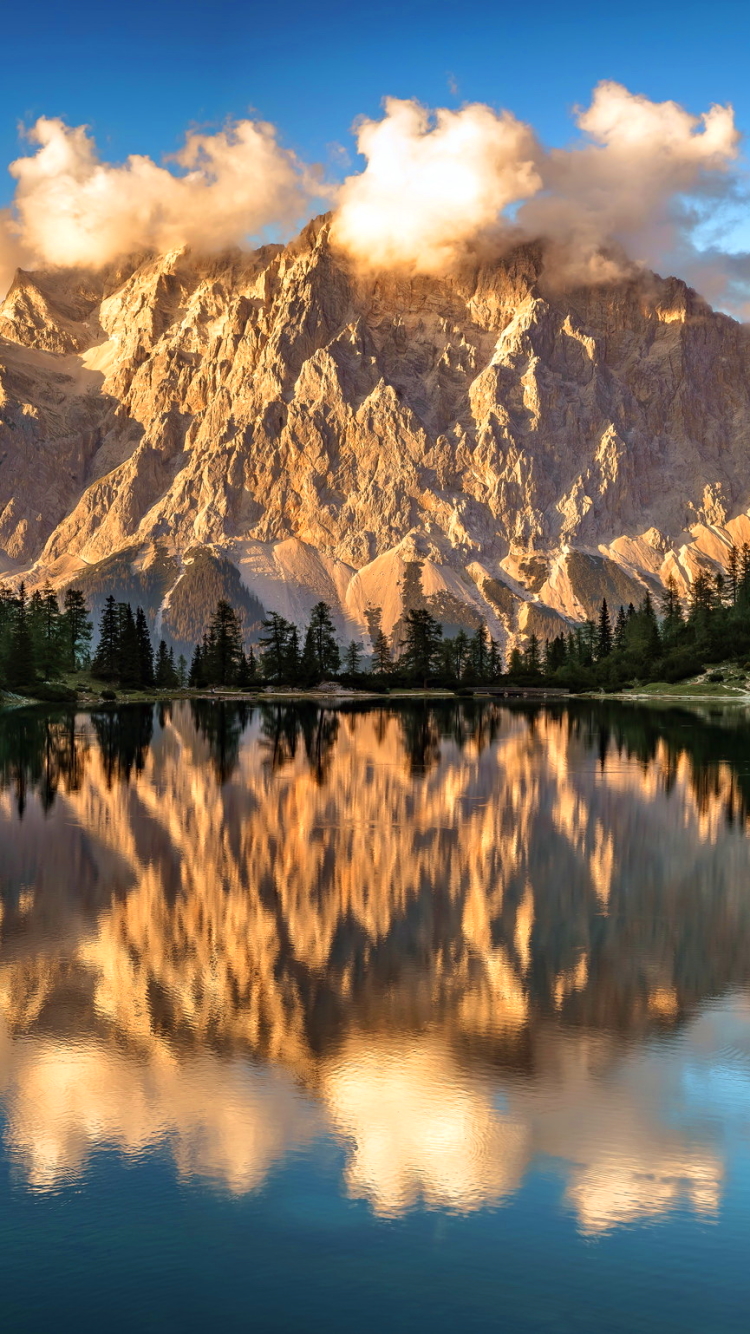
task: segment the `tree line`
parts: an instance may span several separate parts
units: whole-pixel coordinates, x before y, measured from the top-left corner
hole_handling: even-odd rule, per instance
[[[489,684],[551,684],[578,690],[597,688],[616,690],[633,683],[653,680],[676,681],[701,671],[706,664],[750,658],[750,547],[730,548],[725,572],[698,572],[683,601],[672,577],[656,601],[648,589],[638,605],[620,606],[614,617],[605,598],[597,617],[545,641],[531,633],[524,648],[514,647],[506,664],[497,644],[484,625],[448,636],[428,607],[407,611],[390,638],[383,632],[377,612],[371,614],[371,653],[366,655],[358,639],[343,647],[338,641],[331,608],[322,600],[313,607],[305,630],[273,611],[263,620],[257,645],[245,647],[239,614],[226,599],[220,599],[189,664],[162,637],[154,650],[145,610],[109,596],[100,615],[96,648],[92,655],[93,628],[83,592],[75,588],[64,591],[62,606],[50,585],[28,596],[23,583],[16,592],[0,586],[0,687],[22,690],[36,687],[85,668],[104,684],[131,690],[225,687],[249,689],[265,684],[305,689],[329,679],[372,686],[467,687]]]
[[[40,682],[57,679],[65,673],[78,670],[88,665],[92,635],[92,628],[83,592],[73,588],[66,590],[61,608],[56,594],[49,584],[29,597],[23,582],[16,593],[6,586],[0,587],[0,684],[12,690],[27,688]]]
[[[435,683],[482,684],[501,678],[502,660],[497,643],[482,625],[469,635],[463,629],[453,638],[444,637],[442,624],[425,608],[413,610],[404,616],[397,645],[390,641],[379,626],[374,634],[371,657],[366,657],[360,641],[353,640],[344,648],[338,643],[331,607],[322,600],[313,607],[307,627],[301,636],[297,625],[273,611],[263,621],[256,651],[252,646],[245,652],[239,618],[229,603],[221,600],[200,643],[196,647],[190,667],[189,685],[198,688],[215,685],[246,688],[262,683],[299,688],[312,688],[331,678],[350,683],[368,681],[426,685]]]
[[[632,684],[653,681],[675,682],[701,672],[706,666],[731,660],[741,663],[750,659],[750,547],[730,548],[726,571],[699,571],[682,599],[671,575],[656,603],[648,589],[638,605],[620,605],[614,617],[604,598],[596,621],[590,620],[543,643],[532,634],[523,651],[514,648],[508,664],[508,678],[522,683],[549,682],[578,690],[597,688],[616,690]]]
[[[176,662],[174,650],[162,637],[154,654],[145,611],[138,606],[134,615],[130,602],[117,602],[111,594],[107,599],[101,614],[97,647],[91,663],[91,674],[101,681],[116,684],[125,689],[179,689],[187,684],[187,663],[182,654]]]

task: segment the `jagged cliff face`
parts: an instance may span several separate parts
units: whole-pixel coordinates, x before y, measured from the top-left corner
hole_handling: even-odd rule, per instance
[[[731,543],[749,538],[750,344],[746,328],[712,311],[679,281],[655,278],[564,292],[544,291],[534,246],[450,278],[362,277],[331,247],[327,220],[320,219],[289,246],[202,260],[185,253],[128,261],[99,273],[19,274],[0,311],[0,543],[7,572],[67,582],[85,572],[92,590],[134,581],[168,632],[172,593],[197,557],[228,560],[256,604],[301,619],[319,596],[331,601],[350,633],[366,630],[368,606],[381,605],[386,630],[400,617],[405,563],[422,561],[422,591],[448,623],[474,624],[482,616],[497,633],[556,632],[561,618],[589,615],[604,595],[617,607],[672,573],[684,587],[700,567],[725,560]]]

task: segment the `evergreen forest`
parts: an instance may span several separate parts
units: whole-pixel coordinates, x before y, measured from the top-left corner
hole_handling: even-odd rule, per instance
[[[484,625],[448,633],[427,604],[406,611],[389,637],[383,632],[378,609],[369,609],[369,653],[360,640],[340,642],[331,609],[323,600],[314,605],[304,630],[274,611],[264,617],[255,644],[245,643],[241,613],[221,597],[189,662],[161,637],[154,642],[144,609],[107,597],[95,632],[83,592],[71,587],[60,597],[49,585],[28,595],[23,583],[15,590],[0,586],[0,688],[46,700],[73,697],[76,674],[86,673],[106,697],[116,691],[168,691],[225,688],[248,690],[269,686],[308,689],[329,681],[384,691],[393,687],[470,689],[482,685],[514,685],[586,690],[618,691],[652,681],[677,682],[729,661],[750,671],[750,548],[731,549],[725,572],[698,572],[684,601],[672,579],[657,597],[646,590],[639,604],[611,608],[602,600],[597,620],[586,620],[545,641],[532,634],[504,660],[500,648]],[[708,678],[722,680],[722,673],[713,671]]]

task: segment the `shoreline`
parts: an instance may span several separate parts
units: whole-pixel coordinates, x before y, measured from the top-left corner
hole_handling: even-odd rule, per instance
[[[108,700],[93,692],[82,690],[77,699],[67,700],[47,700],[12,692],[0,692],[0,712],[28,708],[107,709],[121,705],[164,703],[185,700],[258,704],[289,701],[308,701],[320,703],[426,700],[492,700],[503,705],[558,702],[573,703],[577,701],[674,704],[684,703],[750,706],[750,689],[728,689],[718,683],[696,690],[696,682],[685,688],[649,689],[609,692],[598,690],[558,696],[551,691],[549,697],[516,695],[508,699],[501,694],[486,694],[482,687],[463,694],[449,688],[428,690],[400,688],[385,692],[343,687],[339,689],[304,689],[269,687],[257,690],[191,690],[135,692],[116,692],[115,700]]]

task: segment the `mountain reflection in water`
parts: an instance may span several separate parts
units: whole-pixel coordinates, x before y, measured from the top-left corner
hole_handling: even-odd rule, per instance
[[[464,1212],[503,1201],[519,1188],[532,1162],[554,1159],[580,1230],[592,1233],[685,1207],[711,1220],[721,1202],[727,1123],[742,1123],[750,1088],[750,876],[748,724],[610,705],[575,705],[525,710],[459,703],[350,708],[184,702],[110,709],[76,717],[19,710],[0,720],[0,1086],[6,1147],[20,1180],[35,1191],[52,1190],[84,1173],[91,1154],[106,1147],[132,1157],[167,1145],[181,1176],[209,1179],[236,1193],[253,1190],[289,1155],[333,1137],[343,1153],[345,1190],[382,1215],[397,1216],[418,1205]]]

